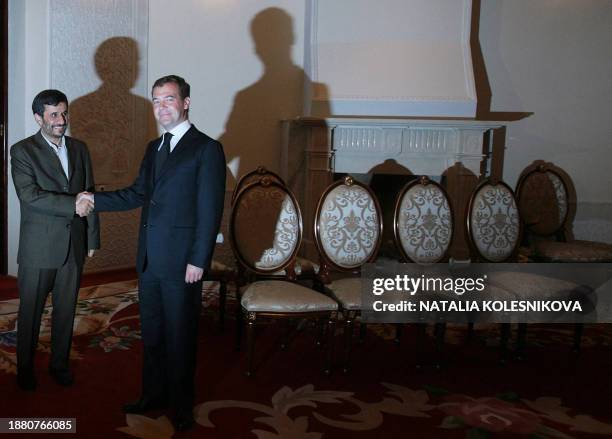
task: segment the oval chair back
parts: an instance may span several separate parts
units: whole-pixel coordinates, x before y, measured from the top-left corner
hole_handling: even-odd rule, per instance
[[[524,220],[525,226],[528,231],[536,235],[545,236],[555,235],[563,231],[572,220],[575,213],[575,190],[569,176],[562,170],[551,163],[536,161],[522,172],[517,184],[516,192],[518,200],[518,205]]]
[[[521,231],[520,216],[515,197],[511,188],[503,182],[487,179],[480,183],[473,192],[468,205],[467,222],[467,228],[470,245],[480,260],[488,262],[504,262],[509,261],[516,257],[520,243]]]
[[[258,275],[271,274],[286,269],[290,272],[290,266],[294,261],[300,247],[302,236],[302,218],[299,206],[295,197],[287,187],[282,184],[267,177],[263,177],[244,186],[237,195],[232,210],[230,218],[230,235],[232,247],[237,260],[245,268]]]
[[[394,221],[394,229],[395,243],[405,262],[410,261],[421,264],[429,264],[438,262],[446,258],[449,249],[452,241],[454,221],[450,200],[445,190],[441,185],[425,176],[406,184],[398,195],[395,206]]]
[[[348,176],[343,179],[332,183],[324,192],[319,201],[316,212],[314,229],[316,245],[321,256],[323,264],[340,271],[358,271],[363,264],[373,261],[376,257],[382,238],[382,215],[379,203],[371,189],[365,185]]]

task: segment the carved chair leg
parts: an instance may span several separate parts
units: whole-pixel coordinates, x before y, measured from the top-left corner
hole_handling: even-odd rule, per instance
[[[502,323],[500,330],[500,364],[505,365],[507,361],[508,348],[508,344],[510,333],[511,328],[509,323]]]
[[[291,332],[292,324],[294,319],[283,319],[281,323],[281,338],[280,349],[284,351],[287,347],[289,343],[289,340]]]
[[[336,321],[336,314],[335,312],[330,315],[328,322],[327,328],[328,334],[328,342],[324,372],[327,376],[331,374],[332,361],[333,359],[335,327]]]
[[[240,303],[238,302],[236,312],[236,327],[235,350],[240,352],[241,347],[244,318],[243,311]]]
[[[581,341],[584,328],[584,324],[582,323],[576,323],[574,327],[574,338],[573,351],[576,355],[580,353],[581,345]]]
[[[345,316],[345,351],[345,355],[343,368],[343,372],[347,373],[349,369],[350,359],[351,357],[352,339],[354,328],[354,315],[348,311]]]
[[[360,323],[359,344],[363,344],[366,336],[367,330],[366,324],[364,323]]]
[[[218,324],[219,326],[219,330],[222,334],[224,332],[225,324],[225,309],[226,305],[227,287],[227,281],[224,279],[220,280],[219,293],[219,320]]]
[[[255,335],[255,321],[256,317],[254,313],[250,313],[247,319],[247,369],[246,374],[248,377],[252,376],[252,372]]]
[[[443,364],[444,344],[444,340],[446,327],[446,323],[436,323],[434,328],[435,342],[436,360],[435,369],[441,369]]]
[[[318,319],[317,322],[317,336],[316,343],[317,347],[321,347],[323,345],[325,336],[326,334],[326,319]]]
[[[519,323],[518,326],[517,340],[516,349],[516,355],[517,359],[521,360],[525,358],[525,354],[527,334],[527,323]]]
[[[416,363],[415,367],[418,369],[422,369],[422,364],[421,360],[423,355],[424,349],[424,340],[425,340],[427,324],[423,323],[417,323],[416,326],[417,333],[416,336]]]
[[[468,324],[467,339],[467,343],[469,343],[472,341],[474,332],[474,324],[473,322],[469,322]]]
[[[403,324],[398,324],[395,324],[395,336],[394,341],[398,346],[400,343],[400,342],[403,330]]]

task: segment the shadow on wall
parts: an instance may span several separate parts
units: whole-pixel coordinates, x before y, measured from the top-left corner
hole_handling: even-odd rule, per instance
[[[137,174],[148,141],[158,136],[151,103],[148,99],[135,95],[131,91],[139,75],[139,55],[137,41],[127,37],[115,37],[106,40],[97,48],[94,59],[96,71],[102,82],[98,89],[73,101],[70,106],[71,130],[73,136],[86,142],[91,153],[96,184],[116,187],[122,187],[132,183]]]
[[[292,58],[292,48],[295,40],[292,16],[281,8],[267,8],[255,15],[251,22],[250,29],[253,40],[255,52],[263,64],[264,70],[262,76],[254,83],[236,93],[232,110],[226,122],[225,130],[219,140],[223,144],[230,172],[228,174],[228,188],[232,188],[239,177],[261,165],[278,173],[281,141],[281,130],[280,121],[304,115],[305,90],[309,90],[312,83],[302,68],[294,64]],[[330,115],[328,110],[322,112],[321,116]],[[315,84],[324,90],[326,86]]]
[[[153,115],[152,103],[148,100],[131,92],[139,75],[139,58],[138,43],[129,37],[113,37],[102,42],[95,51],[94,59],[96,71],[102,82],[98,89],[73,101],[70,105],[71,131],[73,136],[87,143],[92,159],[97,190],[112,190],[130,185],[137,175],[148,141],[157,137],[157,128]],[[85,271],[93,271],[133,267],[136,256],[136,241],[138,234],[138,210],[128,212],[101,214],[101,235],[102,247],[93,258],[87,260]]]

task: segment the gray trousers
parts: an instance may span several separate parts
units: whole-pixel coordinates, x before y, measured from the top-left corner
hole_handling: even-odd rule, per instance
[[[19,306],[17,328],[17,361],[19,373],[29,373],[33,371],[34,363],[34,357],[38,342],[42,315],[48,294],[52,293],[52,319],[51,356],[49,367],[58,370],[67,370],[71,345],[74,317],[83,264],[77,264],[71,244],[69,253],[63,266],[56,269],[50,269],[19,265],[18,272]]]

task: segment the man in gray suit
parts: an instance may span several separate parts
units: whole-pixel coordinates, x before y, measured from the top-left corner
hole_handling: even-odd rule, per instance
[[[25,390],[35,390],[36,382],[33,368],[42,314],[47,296],[52,291],[52,333],[49,372],[58,385],[68,386],[73,383],[73,376],[69,369],[69,357],[77,295],[86,253],[90,256],[99,248],[99,226],[97,214],[90,213],[93,208],[92,201],[75,196],[84,190],[93,191],[94,183],[89,152],[84,143],[64,135],[68,124],[68,102],[64,93],[56,90],[44,90],[35,97],[32,104],[33,115],[41,130],[11,147],[11,164],[13,180],[20,203],[21,220],[18,259],[18,276],[19,300],[17,339],[18,386]]]

